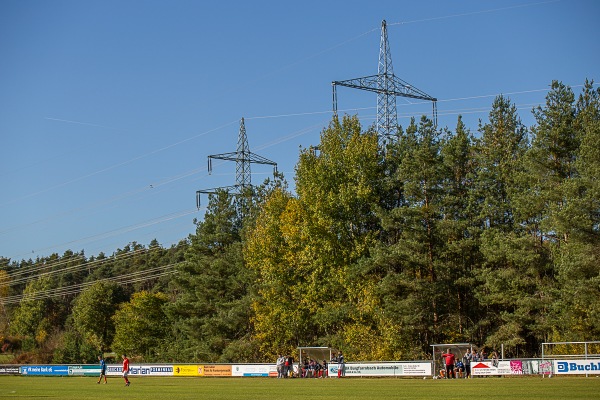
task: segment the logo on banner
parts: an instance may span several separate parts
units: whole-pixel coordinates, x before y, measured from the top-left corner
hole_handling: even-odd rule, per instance
[[[557,367],[557,373],[574,373],[579,372],[584,373],[594,371],[600,371],[600,362],[566,362],[560,361],[556,363]]]

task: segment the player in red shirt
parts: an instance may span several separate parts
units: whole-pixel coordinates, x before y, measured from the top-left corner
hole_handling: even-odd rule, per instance
[[[455,359],[455,355],[453,354],[452,353],[450,349],[447,349],[447,353],[442,354],[442,356],[445,360],[446,372],[446,379],[455,378],[454,369]]]
[[[125,386],[129,386],[130,385],[130,381],[128,380],[129,368],[129,360],[124,353],[122,356],[123,360],[123,364],[122,369],[123,375],[125,382]]]

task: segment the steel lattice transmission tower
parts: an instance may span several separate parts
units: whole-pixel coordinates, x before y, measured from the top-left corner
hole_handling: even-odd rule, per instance
[[[245,125],[244,118],[241,118],[239,132],[238,136],[237,151],[233,152],[211,155],[208,156],[208,168],[209,174],[212,173],[212,160],[216,159],[228,161],[235,161],[236,165],[236,184],[231,186],[227,186],[201,190],[196,191],[196,199],[197,207],[200,208],[200,199],[202,194],[215,194],[217,190],[231,191],[235,195],[241,195],[244,189],[252,186],[251,181],[251,163],[260,164],[272,165],[276,174],[277,170],[277,163],[261,156],[251,152],[249,148]]]
[[[333,111],[337,115],[337,85],[369,91],[377,93],[377,114],[376,127],[379,139],[379,147],[384,150],[388,140],[392,140],[396,137],[398,125],[396,101],[396,96],[431,101],[433,105],[433,122],[437,127],[437,99],[416,88],[394,75],[391,54],[388,40],[386,20],[382,22],[378,70],[378,74],[359,78],[332,82],[333,94]]]

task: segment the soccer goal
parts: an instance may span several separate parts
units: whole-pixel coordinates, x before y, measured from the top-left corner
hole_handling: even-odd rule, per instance
[[[335,349],[330,347],[298,347],[299,361],[299,365],[303,365],[303,360],[307,359],[311,359],[320,361],[325,360],[328,364],[332,358],[339,352]]]
[[[583,341],[581,342],[548,342],[542,343],[541,351],[542,355],[542,361],[546,358],[557,359],[562,359],[566,358],[575,359],[600,358],[600,341]]]
[[[470,343],[450,343],[448,344],[435,344],[431,345],[432,349],[433,363],[433,367],[432,372],[435,377],[438,373],[438,369],[441,369],[445,367],[444,363],[436,367],[436,363],[441,359],[441,355],[445,353],[449,348],[455,356],[457,361],[462,359],[465,354],[469,351],[473,351],[477,347]]]

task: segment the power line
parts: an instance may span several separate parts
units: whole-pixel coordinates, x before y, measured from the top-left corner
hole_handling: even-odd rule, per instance
[[[41,300],[54,297],[65,296],[79,293],[98,282],[114,282],[121,285],[125,285],[148,280],[155,279],[174,273],[176,267],[185,262],[179,262],[144,270],[125,274],[110,278],[100,279],[93,281],[50,289],[38,291],[31,293],[9,296],[0,299],[3,304],[15,304],[24,301],[28,301]]]
[[[36,221],[24,226],[41,223],[64,215],[82,210],[96,208],[152,189],[145,185],[144,187],[119,195],[102,202],[95,203],[88,207],[81,208],[62,213],[55,216]],[[322,125],[316,124],[295,132],[289,135],[258,147],[261,149],[284,142],[298,136],[300,136],[314,129],[322,127]],[[207,168],[198,168],[175,176],[153,184],[151,187],[156,188],[196,174]],[[292,117],[305,115],[326,114],[333,112],[329,110],[327,111],[322,111],[299,113],[291,113],[277,115],[259,116],[250,117],[250,119]],[[101,239],[107,237],[114,236],[122,232],[118,232],[111,231],[113,233],[106,237],[107,233],[101,234],[56,245],[37,250],[37,251],[50,249],[62,245],[76,243],[85,240]],[[444,99],[440,99],[439,102],[450,102],[484,98],[497,96],[500,94],[488,94],[481,95]],[[476,112],[484,112],[487,108],[482,108],[481,110],[471,109],[461,109],[450,111],[441,111],[440,115],[446,116],[449,115],[466,114]],[[506,95],[515,95],[549,91],[549,88],[543,88],[509,92],[503,93]],[[358,111],[372,109],[376,107],[364,107],[362,108],[349,108],[341,111]],[[16,226],[0,231],[1,235],[23,226]],[[171,147],[177,144],[196,137],[192,137],[187,139],[165,147]],[[27,255],[27,253],[23,253],[12,257],[13,258]],[[581,87],[585,85],[573,85],[569,87]],[[410,105],[418,105],[422,103],[414,103]],[[400,117],[404,118],[408,115],[401,115]],[[206,173],[204,177],[209,176]],[[516,105],[521,109],[520,105]],[[322,123],[326,123],[325,119]]]
[[[173,182],[196,174],[207,168],[199,168],[178,175],[153,184],[150,186],[146,185],[138,189],[115,196],[104,201],[95,203],[90,206],[67,211],[53,216],[24,225],[11,227],[0,231],[0,235],[5,234],[21,227],[41,223],[62,216],[82,210],[89,209],[93,209],[137,194],[144,193]],[[332,114],[331,110],[325,111],[318,111],[298,113],[289,113],[277,115],[254,116],[246,119],[258,119],[292,117],[322,114]],[[130,159],[130,161],[142,158],[147,155],[157,153],[162,149],[166,149],[218,130],[231,124],[231,122],[221,126],[153,151],[144,155]],[[320,128],[323,126],[312,125],[312,126],[302,129],[283,138],[277,139],[274,142],[259,146],[259,149],[264,148],[287,141],[294,137],[300,136],[310,131],[315,128]],[[471,100],[497,96],[500,94],[488,94],[481,95],[444,99],[439,99],[438,102],[449,102]],[[525,94],[550,91],[550,88],[543,88],[509,92],[503,93],[505,95],[512,95]],[[441,111],[439,115],[467,114],[477,112],[484,112],[473,109],[463,109],[455,112]],[[61,244],[69,244],[79,242],[83,240],[96,238],[100,236],[98,240],[104,238],[101,234]],[[376,107],[365,107],[361,108],[349,108],[341,111],[358,111],[372,109]],[[54,248],[61,245],[56,245],[42,249],[38,249],[38,251]],[[10,258],[25,256],[29,253],[23,253]],[[409,105],[427,104],[424,102],[410,103]],[[571,88],[582,87],[585,85],[570,85]],[[118,232],[104,237],[110,237],[119,234]],[[117,165],[120,165],[127,163],[123,162]],[[407,106],[405,103],[400,106]],[[595,87],[599,83],[594,83]],[[209,176],[206,173],[204,177]],[[102,169],[106,170],[111,167]]]
[[[267,148],[305,134],[318,127],[322,127],[322,124],[318,124],[291,133],[291,134],[284,136],[269,143],[263,144],[257,148],[261,149]],[[205,168],[196,169],[186,172],[152,185],[154,189],[195,174],[202,170],[206,170],[206,166]],[[121,231],[108,236],[104,236],[107,234],[101,234],[81,239],[74,240],[69,242],[50,246],[43,249],[37,249],[37,251],[51,249],[63,245],[75,243],[88,239],[96,238],[100,236],[110,237],[122,233]],[[105,204],[139,193],[146,190],[147,186],[146,186],[140,190],[131,191],[122,196],[118,196],[104,203]],[[9,258],[14,258],[26,255],[30,253],[22,253]],[[194,213],[198,210],[194,209],[189,211],[188,215]],[[6,233],[10,230],[1,231],[0,234]],[[42,222],[49,219],[47,217],[46,219],[38,222]],[[206,173],[204,177],[209,176]],[[19,227],[14,227],[11,229],[15,229]],[[131,232],[132,229],[126,230]],[[87,207],[91,209],[95,207]],[[99,239],[105,238],[104,237],[100,237]]]
[[[70,184],[87,178],[119,167],[187,142],[217,130],[222,129],[238,121],[231,121],[226,124],[194,136],[136,157],[104,168],[93,172],[53,186],[0,204],[1,206],[38,195]],[[426,22],[443,19],[503,11],[513,9],[554,3],[561,0],[549,0],[549,1],[530,3],[498,8],[458,14],[453,14],[442,16],[407,21],[403,21],[387,24],[390,26]],[[379,30],[379,28],[375,27],[349,39],[347,39],[335,45],[331,46],[298,60],[286,65],[250,82],[250,83],[264,79],[273,74],[321,55],[351,42],[371,33]],[[119,130],[118,128],[110,127],[105,125],[59,118],[49,117],[43,118],[51,121],[90,126],[101,127],[106,129]]]
[[[179,218],[196,213],[198,211],[196,208],[190,209],[165,215],[154,219],[140,222],[140,223],[120,228],[94,235],[61,243],[43,248],[37,249],[37,251],[49,250],[61,246],[71,245],[76,243],[90,241],[98,240],[118,235],[149,226],[168,221]],[[16,256],[17,257],[28,254],[24,253]]]
[[[45,193],[50,191],[88,178],[120,167],[158,153],[171,148],[206,135],[224,128],[232,124],[234,122],[230,122],[223,125],[209,130],[188,138],[152,151],[118,163],[106,167],[76,178],[70,180],[24,196],[10,200],[0,204],[0,207]]]
[[[439,20],[453,18],[490,13],[504,11],[514,9],[527,7],[540,5],[544,5],[561,1],[562,0],[550,0],[548,1],[539,2],[533,3],[529,3],[511,6],[499,8],[478,11],[456,14],[434,17],[422,19],[407,21],[403,21],[387,24],[391,26],[396,25],[401,25],[434,21]]]
[[[64,259],[49,263],[44,262],[40,265],[32,268],[24,267],[17,271],[9,274],[9,281],[0,284],[0,287],[14,286],[25,283],[35,279],[59,274],[63,274],[67,272],[76,272],[80,270],[90,270],[107,263],[127,260],[141,254],[148,255],[159,249],[163,249],[159,246],[155,246],[148,248],[143,248],[109,257],[100,259],[95,259],[92,261],[87,261],[84,256],[79,255],[74,258]],[[82,264],[73,265],[62,268],[58,268],[64,265],[81,260]],[[31,275],[39,272],[39,274]]]
[[[84,263],[53,271],[46,272],[33,276],[28,276],[24,278],[13,279],[21,275],[34,273],[42,270],[55,268],[59,266],[77,261],[75,258],[63,259],[58,262],[49,264],[45,263],[32,269],[27,268],[10,275],[11,281],[9,284],[0,284],[0,287],[7,286],[12,286],[30,281],[37,278],[50,275],[92,268],[95,263],[99,264],[104,262],[130,258],[139,253],[148,252],[159,247],[147,249],[145,248],[122,254],[118,257],[114,257],[95,261],[90,263]],[[196,210],[190,210],[182,215],[174,214],[169,214],[157,220],[152,220],[135,225],[107,232],[93,236],[90,238],[109,235],[113,232],[119,233],[124,229],[128,231],[151,225],[160,223],[193,213]],[[484,112],[489,111],[490,107],[482,108],[469,108],[453,110],[449,110],[440,115],[449,115]],[[261,146],[264,148],[303,134],[305,130],[309,130],[322,124],[318,124],[296,132],[276,142]],[[529,104],[516,104],[516,109],[524,109],[528,107],[539,105],[541,103],[531,103]],[[508,94],[515,94],[537,92],[550,89],[538,89],[524,91],[505,93]],[[497,95],[486,95],[484,96],[475,96],[467,98],[447,99],[444,101],[453,101],[474,98],[489,97]],[[66,243],[68,244],[88,239],[89,237]],[[407,114],[400,117],[411,117],[411,114]],[[83,256],[74,255],[78,258]]]
[[[34,221],[28,224],[10,227],[0,231],[0,235],[4,234],[19,228],[36,224],[78,211],[97,207],[97,205],[105,205],[152,189],[147,185],[129,192],[124,193],[104,201],[95,203],[87,207],[80,208],[69,210],[41,220]],[[500,94],[509,95],[524,94],[550,91],[550,88],[545,88],[494,94],[481,95],[446,99],[438,99],[438,102],[450,102],[494,97]],[[313,115],[326,114],[333,114],[331,110],[321,111],[290,113],[274,115],[255,116],[246,118],[247,120],[258,119],[281,118]],[[153,189],[198,173],[207,169],[205,168],[198,168],[152,184]],[[164,149],[168,149],[196,138],[200,135],[196,135],[191,137],[148,153],[118,164],[117,165],[123,165],[132,161],[143,158],[148,155],[157,153]],[[377,107],[349,108],[338,110],[340,112],[348,112],[374,109]],[[89,177],[117,166],[111,166],[87,175]],[[410,104],[400,104],[399,106],[430,104],[427,102],[415,102]],[[218,128],[199,134],[204,135],[232,124],[228,123]],[[570,85],[571,88],[582,87],[585,85]],[[447,111],[442,111],[443,115],[453,115]],[[70,181],[70,183],[84,178],[82,177]],[[280,139],[277,144],[286,141]],[[264,145],[259,148],[265,148],[269,145]],[[95,125],[95,124],[80,123],[80,124]],[[68,183],[64,183],[57,186],[63,186]],[[310,126],[307,130],[315,126]]]

